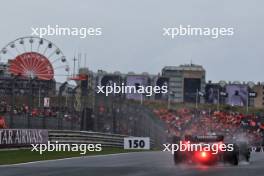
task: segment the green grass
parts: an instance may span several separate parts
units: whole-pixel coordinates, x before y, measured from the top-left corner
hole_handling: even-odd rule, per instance
[[[0,151],[0,165],[13,164],[29,162],[34,161],[49,160],[67,158],[95,155],[101,155],[119,153],[124,153],[131,152],[133,151],[131,150],[125,150],[122,148],[113,148],[107,147],[109,148],[103,148],[103,150],[99,152],[88,152],[84,155],[81,155],[80,152],[54,152],[56,151],[50,152],[45,152],[41,155],[37,152],[33,152],[29,149],[8,150],[3,151],[5,150]],[[136,151],[138,150],[135,150],[132,152]]]

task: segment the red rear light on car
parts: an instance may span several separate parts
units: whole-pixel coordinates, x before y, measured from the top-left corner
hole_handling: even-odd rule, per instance
[[[207,158],[208,156],[209,155],[205,152],[204,151],[200,152],[201,159],[202,158]]]
[[[200,161],[208,161],[210,158],[210,153],[206,151],[199,151],[198,153],[197,151],[195,157],[196,155],[196,159],[198,159]]]

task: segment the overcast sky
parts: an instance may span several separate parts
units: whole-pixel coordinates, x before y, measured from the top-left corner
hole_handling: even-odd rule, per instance
[[[207,72],[207,80],[220,81],[218,80],[264,81],[264,5],[264,1],[258,0],[249,0],[245,1],[237,0],[183,0],[179,1],[175,0],[93,0],[19,0],[7,0],[1,2],[0,9],[1,22],[0,31],[0,48],[4,47],[7,43],[19,37],[31,34],[31,27],[44,27],[48,25],[56,25],[72,27],[103,27],[103,36],[83,39],[76,37],[45,37],[58,45],[72,64],[73,55],[78,52],[87,53],[87,66],[94,71],[101,69],[111,72],[117,70],[123,72],[133,71],[137,73],[148,72],[154,74],[160,72],[163,66],[178,65],[188,63],[192,60],[193,63],[203,65]],[[181,25],[191,25],[197,27],[233,27],[235,32],[234,36],[230,37],[222,37],[218,39],[213,39],[206,37],[183,37],[172,40],[162,36],[163,31],[162,27],[171,27]]]

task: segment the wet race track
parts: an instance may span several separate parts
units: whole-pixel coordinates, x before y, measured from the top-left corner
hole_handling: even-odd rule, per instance
[[[227,165],[220,163],[216,165],[210,166],[188,164],[184,164],[176,166],[174,165],[172,156],[170,153],[162,152],[139,152],[137,153],[133,153],[117,154],[101,156],[91,156],[76,158],[58,160],[37,162],[7,166],[0,166],[1,172],[0,176],[57,176],[61,175],[66,176],[119,176],[123,175],[128,176],[171,176],[169,175],[178,176],[230,176],[264,176],[264,153],[252,153],[250,163],[242,162],[237,166]]]

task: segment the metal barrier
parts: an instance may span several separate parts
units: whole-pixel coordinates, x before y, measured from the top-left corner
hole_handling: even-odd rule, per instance
[[[59,130],[49,130],[49,134],[48,137],[50,142],[55,144],[57,140],[58,143],[73,144],[102,144],[102,146],[107,147],[118,147],[123,148],[124,146],[124,137],[128,137],[129,136],[117,134],[103,133],[96,132],[82,131]],[[150,145],[152,149],[155,145],[154,141],[150,138]]]
[[[102,146],[109,147],[123,147],[124,139],[125,135],[112,134],[104,133],[93,132],[81,131],[58,130],[57,130],[49,130],[49,141],[53,143],[56,143],[54,142],[58,141],[58,143],[77,144],[102,144]]]
[[[0,132],[0,137],[4,139],[0,143],[0,149],[7,148],[19,148],[23,147],[26,148],[31,146],[31,144],[48,143],[48,141],[54,144],[58,143],[59,144],[100,144],[104,147],[113,147],[124,148],[124,138],[129,136],[117,134],[104,133],[85,131],[60,130],[54,130],[32,129],[2,129]],[[153,140],[150,140],[150,145],[152,149],[154,145]]]

